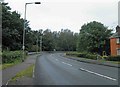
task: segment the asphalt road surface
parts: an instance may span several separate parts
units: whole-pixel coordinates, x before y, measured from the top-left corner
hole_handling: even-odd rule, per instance
[[[80,62],[78,61],[67,58],[66,58],[60,55],[64,55],[61,53],[43,53],[42,55],[37,58],[34,73],[34,84],[37,85],[118,85],[118,68],[111,67],[100,65],[93,64]]]

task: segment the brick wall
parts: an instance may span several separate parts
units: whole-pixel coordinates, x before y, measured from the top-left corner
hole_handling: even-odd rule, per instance
[[[117,55],[117,51],[116,47],[117,49],[116,38],[111,38],[110,41],[111,54],[111,56],[116,56]]]

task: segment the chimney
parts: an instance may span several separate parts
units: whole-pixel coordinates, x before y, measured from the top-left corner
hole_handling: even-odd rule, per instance
[[[116,31],[118,34],[119,37],[120,35],[120,27],[118,26],[116,27]]]

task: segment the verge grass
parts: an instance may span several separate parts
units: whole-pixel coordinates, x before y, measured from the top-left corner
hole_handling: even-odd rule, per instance
[[[34,64],[30,66],[26,69],[24,70],[23,70],[20,72],[16,74],[17,75],[10,80],[13,81],[14,81],[22,77],[28,77],[32,78],[33,72]]]

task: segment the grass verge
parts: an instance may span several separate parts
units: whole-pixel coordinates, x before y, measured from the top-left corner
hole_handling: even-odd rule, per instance
[[[81,58],[83,60],[97,60],[100,62],[107,62],[115,64],[120,64],[120,61],[116,61],[120,58],[118,57],[114,57],[116,58],[112,57],[109,58],[109,55],[107,58],[103,58],[100,56],[99,55],[99,59],[97,59],[97,55],[95,54],[84,53],[74,52],[68,52],[67,51],[66,56],[70,57],[71,56],[77,58]],[[112,60],[114,59],[115,61]],[[111,59],[111,60],[110,61],[110,59]],[[115,59],[116,59],[117,60],[115,60]]]
[[[13,66],[22,62],[21,60],[15,60],[14,63],[5,63],[0,65],[0,70],[4,70],[5,69]]]
[[[26,77],[24,76],[32,78],[33,72],[33,70],[34,64],[30,66],[26,69],[16,74],[17,75],[10,80],[13,81],[14,81],[22,77]]]
[[[8,63],[10,64],[6,64],[0,65],[0,70],[3,70],[9,67],[11,67],[15,65],[14,63]]]

